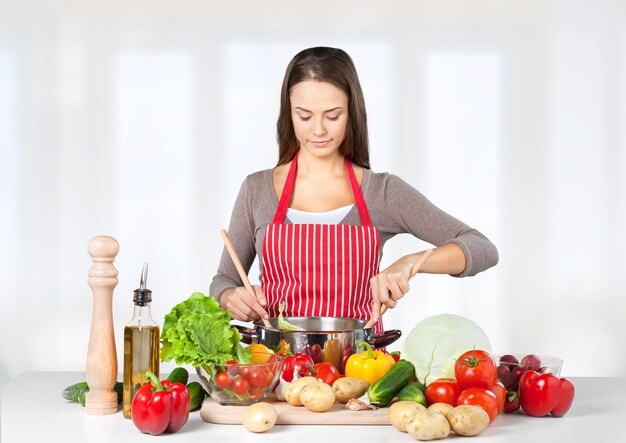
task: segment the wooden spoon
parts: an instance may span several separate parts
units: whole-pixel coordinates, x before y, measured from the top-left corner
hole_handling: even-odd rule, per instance
[[[256,299],[256,295],[251,285],[247,275],[229,238],[228,234],[225,229],[220,230],[220,234],[238,272],[248,293]],[[264,324],[268,328],[274,328],[269,320],[265,318],[261,318]]]
[[[418,261],[415,263],[411,270],[409,278],[412,278],[419,270],[429,256],[433,253],[433,248],[425,251]],[[373,318],[372,318],[365,324],[364,329],[371,328],[375,322]],[[380,317],[384,314],[389,307],[386,305],[382,305],[380,311]]]

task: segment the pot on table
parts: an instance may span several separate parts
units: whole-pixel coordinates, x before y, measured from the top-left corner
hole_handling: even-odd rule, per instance
[[[325,361],[331,363],[343,373],[347,358],[358,350],[357,345],[360,341],[364,341],[377,348],[386,346],[396,341],[401,335],[401,331],[397,329],[386,331],[380,334],[373,334],[373,328],[363,328],[368,321],[348,318],[322,317],[288,317],[284,319],[291,324],[304,329],[299,331],[278,330],[278,318],[270,318],[272,328],[264,326],[260,321],[255,322],[252,328],[234,325],[241,333],[243,342],[249,344],[260,343],[272,349],[278,349],[281,339],[285,341],[293,354],[299,352],[311,355],[315,363]]]

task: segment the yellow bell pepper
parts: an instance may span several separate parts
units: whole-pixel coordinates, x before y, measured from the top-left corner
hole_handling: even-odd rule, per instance
[[[355,377],[368,382],[371,385],[385,375],[395,363],[394,358],[390,355],[378,350],[372,350],[372,348],[367,342],[358,342],[358,348],[363,346],[367,349],[360,353],[356,353],[349,357],[346,363],[345,371],[345,375],[349,377]]]

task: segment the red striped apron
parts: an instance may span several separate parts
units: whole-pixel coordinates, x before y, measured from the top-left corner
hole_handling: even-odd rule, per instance
[[[312,316],[343,317],[370,320],[372,305],[370,279],[379,272],[379,251],[380,239],[378,230],[372,226],[368,211],[350,161],[346,158],[346,166],[362,226],[322,224],[284,224],[295,183],[298,155],[296,154],[291,165],[273,222],[268,227],[264,238],[262,254],[262,288],[267,299],[266,309],[271,317],[278,317],[278,306],[281,301],[286,302],[284,316]],[[381,318],[374,327],[374,332],[379,333],[383,331]]]

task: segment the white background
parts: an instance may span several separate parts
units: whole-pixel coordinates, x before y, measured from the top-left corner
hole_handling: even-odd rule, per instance
[[[476,277],[418,276],[399,309],[386,313],[386,325],[408,331],[423,317],[446,312],[461,314],[481,324],[496,351],[545,353],[564,357],[564,375],[625,375],[625,371],[626,257],[626,3],[619,1],[317,1],[309,4],[286,1],[0,1],[0,383],[28,370],[84,370],[93,301],[86,280],[91,261],[86,248],[90,238],[101,233],[117,237],[121,248],[115,263],[120,279],[114,295],[114,316],[119,368],[122,363],[122,330],[132,313],[132,297],[144,261],[150,262],[149,286],[153,291],[153,316],[160,324],[171,307],[196,291],[207,292],[223,249],[218,230],[227,226],[239,184],[250,172],[272,167],[277,159],[275,131],[280,85],[287,62],[300,50],[315,45],[338,46],[351,53],[359,72],[369,112],[372,170],[393,172],[424,192],[435,204],[486,234],[500,249],[500,265]],[[386,245],[383,267],[403,254],[428,247],[414,238],[399,236]],[[249,274],[258,282],[258,265]]]

